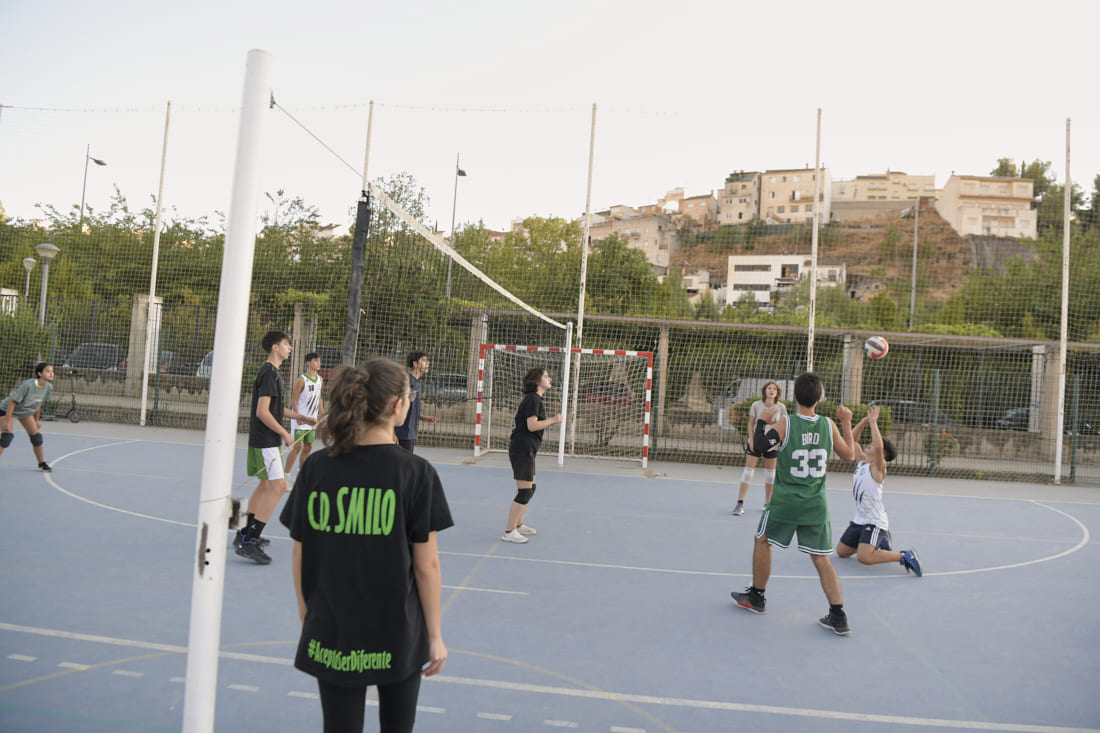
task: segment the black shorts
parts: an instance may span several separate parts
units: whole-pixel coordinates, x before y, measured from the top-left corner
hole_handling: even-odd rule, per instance
[[[746,455],[758,458],[773,459],[777,458],[778,454],[778,449],[773,449],[775,450],[761,452],[753,450],[746,441],[745,450]]]
[[[850,522],[839,541],[843,544],[857,549],[860,544],[869,544],[883,550],[891,550],[891,538],[888,530],[881,529],[873,524],[862,525]]]
[[[532,448],[528,446],[520,446],[512,445],[509,449],[509,457],[513,472],[513,478],[518,481],[535,481],[535,456],[537,452],[537,448]]]

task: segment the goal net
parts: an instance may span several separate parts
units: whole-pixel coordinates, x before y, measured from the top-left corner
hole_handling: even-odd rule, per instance
[[[491,451],[507,451],[515,413],[522,398],[523,378],[530,368],[543,367],[550,373],[554,386],[543,396],[548,416],[561,412],[567,417],[562,426],[544,431],[542,452],[564,455],[610,459],[640,460],[643,468],[647,466],[649,447],[653,353],[642,351],[571,348],[567,376],[566,349],[560,347],[493,344],[481,344],[479,353],[478,386],[474,449],[476,456]],[[563,411],[563,404],[573,409]]]

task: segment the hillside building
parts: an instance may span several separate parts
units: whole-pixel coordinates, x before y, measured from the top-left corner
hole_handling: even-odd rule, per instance
[[[747,293],[751,293],[760,304],[770,304],[772,292],[792,287],[808,277],[811,269],[811,254],[796,254],[792,255],[729,255],[725,303],[729,305],[737,302]],[[846,268],[844,263],[825,263],[819,260],[817,266],[817,283],[823,286],[844,286],[846,281]]]
[[[935,207],[941,217],[949,223],[959,235],[986,235],[1033,239],[1037,237],[1037,212],[1032,208],[1033,194],[1033,180],[1015,177],[952,175],[945,183]]]

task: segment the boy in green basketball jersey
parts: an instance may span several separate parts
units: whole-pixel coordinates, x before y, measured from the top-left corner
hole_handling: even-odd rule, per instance
[[[818,374],[806,371],[795,380],[794,390],[797,412],[769,426],[778,410],[773,407],[759,415],[752,443],[768,450],[779,450],[772,498],[759,522],[755,536],[753,559],[753,584],[744,591],[730,593],[738,606],[759,614],[765,613],[765,587],[771,573],[771,544],[786,549],[797,534],[798,549],[810,555],[829,603],[829,613],[819,620],[819,625],[839,635],[846,635],[850,632],[843,606],[839,576],[829,557],[833,551],[832,535],[825,490],[826,468],[831,450],[848,462],[856,456],[851,424],[852,411],[843,405],[836,407],[840,428],[828,418],[817,415],[815,409],[824,394]]]

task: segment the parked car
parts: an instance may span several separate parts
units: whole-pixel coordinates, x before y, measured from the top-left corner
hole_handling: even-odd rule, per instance
[[[1023,408],[1014,408],[1007,410],[1001,418],[997,419],[995,424],[998,429],[1026,431],[1029,429],[1030,415],[1030,408],[1025,407]]]
[[[577,394],[578,408],[578,417],[585,422],[589,423],[595,432],[596,443],[606,447],[620,427],[624,424],[623,412],[635,404],[634,394],[627,385],[608,381],[591,381],[580,383]]]
[[[342,346],[318,346],[308,351],[315,351],[320,356],[321,362],[321,367],[318,372],[323,379],[327,380],[333,369],[342,363]]]
[[[1012,408],[1006,411],[1002,417],[995,422],[997,429],[1023,431],[1028,431],[1030,427],[1030,420],[1031,408],[1025,407],[1021,408]],[[1077,435],[1096,435],[1100,433],[1094,426],[1086,422],[1080,422],[1077,427]],[[1073,430],[1067,418],[1064,427],[1065,434],[1072,434]]]
[[[209,351],[199,363],[194,376],[201,377],[210,378],[212,374],[213,351]]]
[[[85,342],[78,345],[70,355],[66,358],[61,366],[65,368],[78,369],[95,369],[117,371],[120,365],[119,354],[119,347],[113,344]]]
[[[580,383],[578,391],[578,402],[582,405],[613,405],[626,406],[633,405],[635,398],[628,386],[620,383],[605,381]]]
[[[467,384],[467,378],[466,374],[446,373],[429,373],[421,381],[422,399],[426,402],[435,404],[465,401],[468,397]]]
[[[171,372],[174,361],[174,353],[170,351],[161,351],[159,367],[160,374],[167,374]],[[118,369],[122,371],[126,371],[128,367],[128,359],[123,359],[119,364]]]
[[[877,405],[881,407],[890,409],[893,423],[931,425],[933,421],[933,406],[927,403],[913,400],[872,400],[868,405]],[[953,420],[941,410],[935,413],[935,425],[942,427],[954,427],[959,425],[957,421]]]

